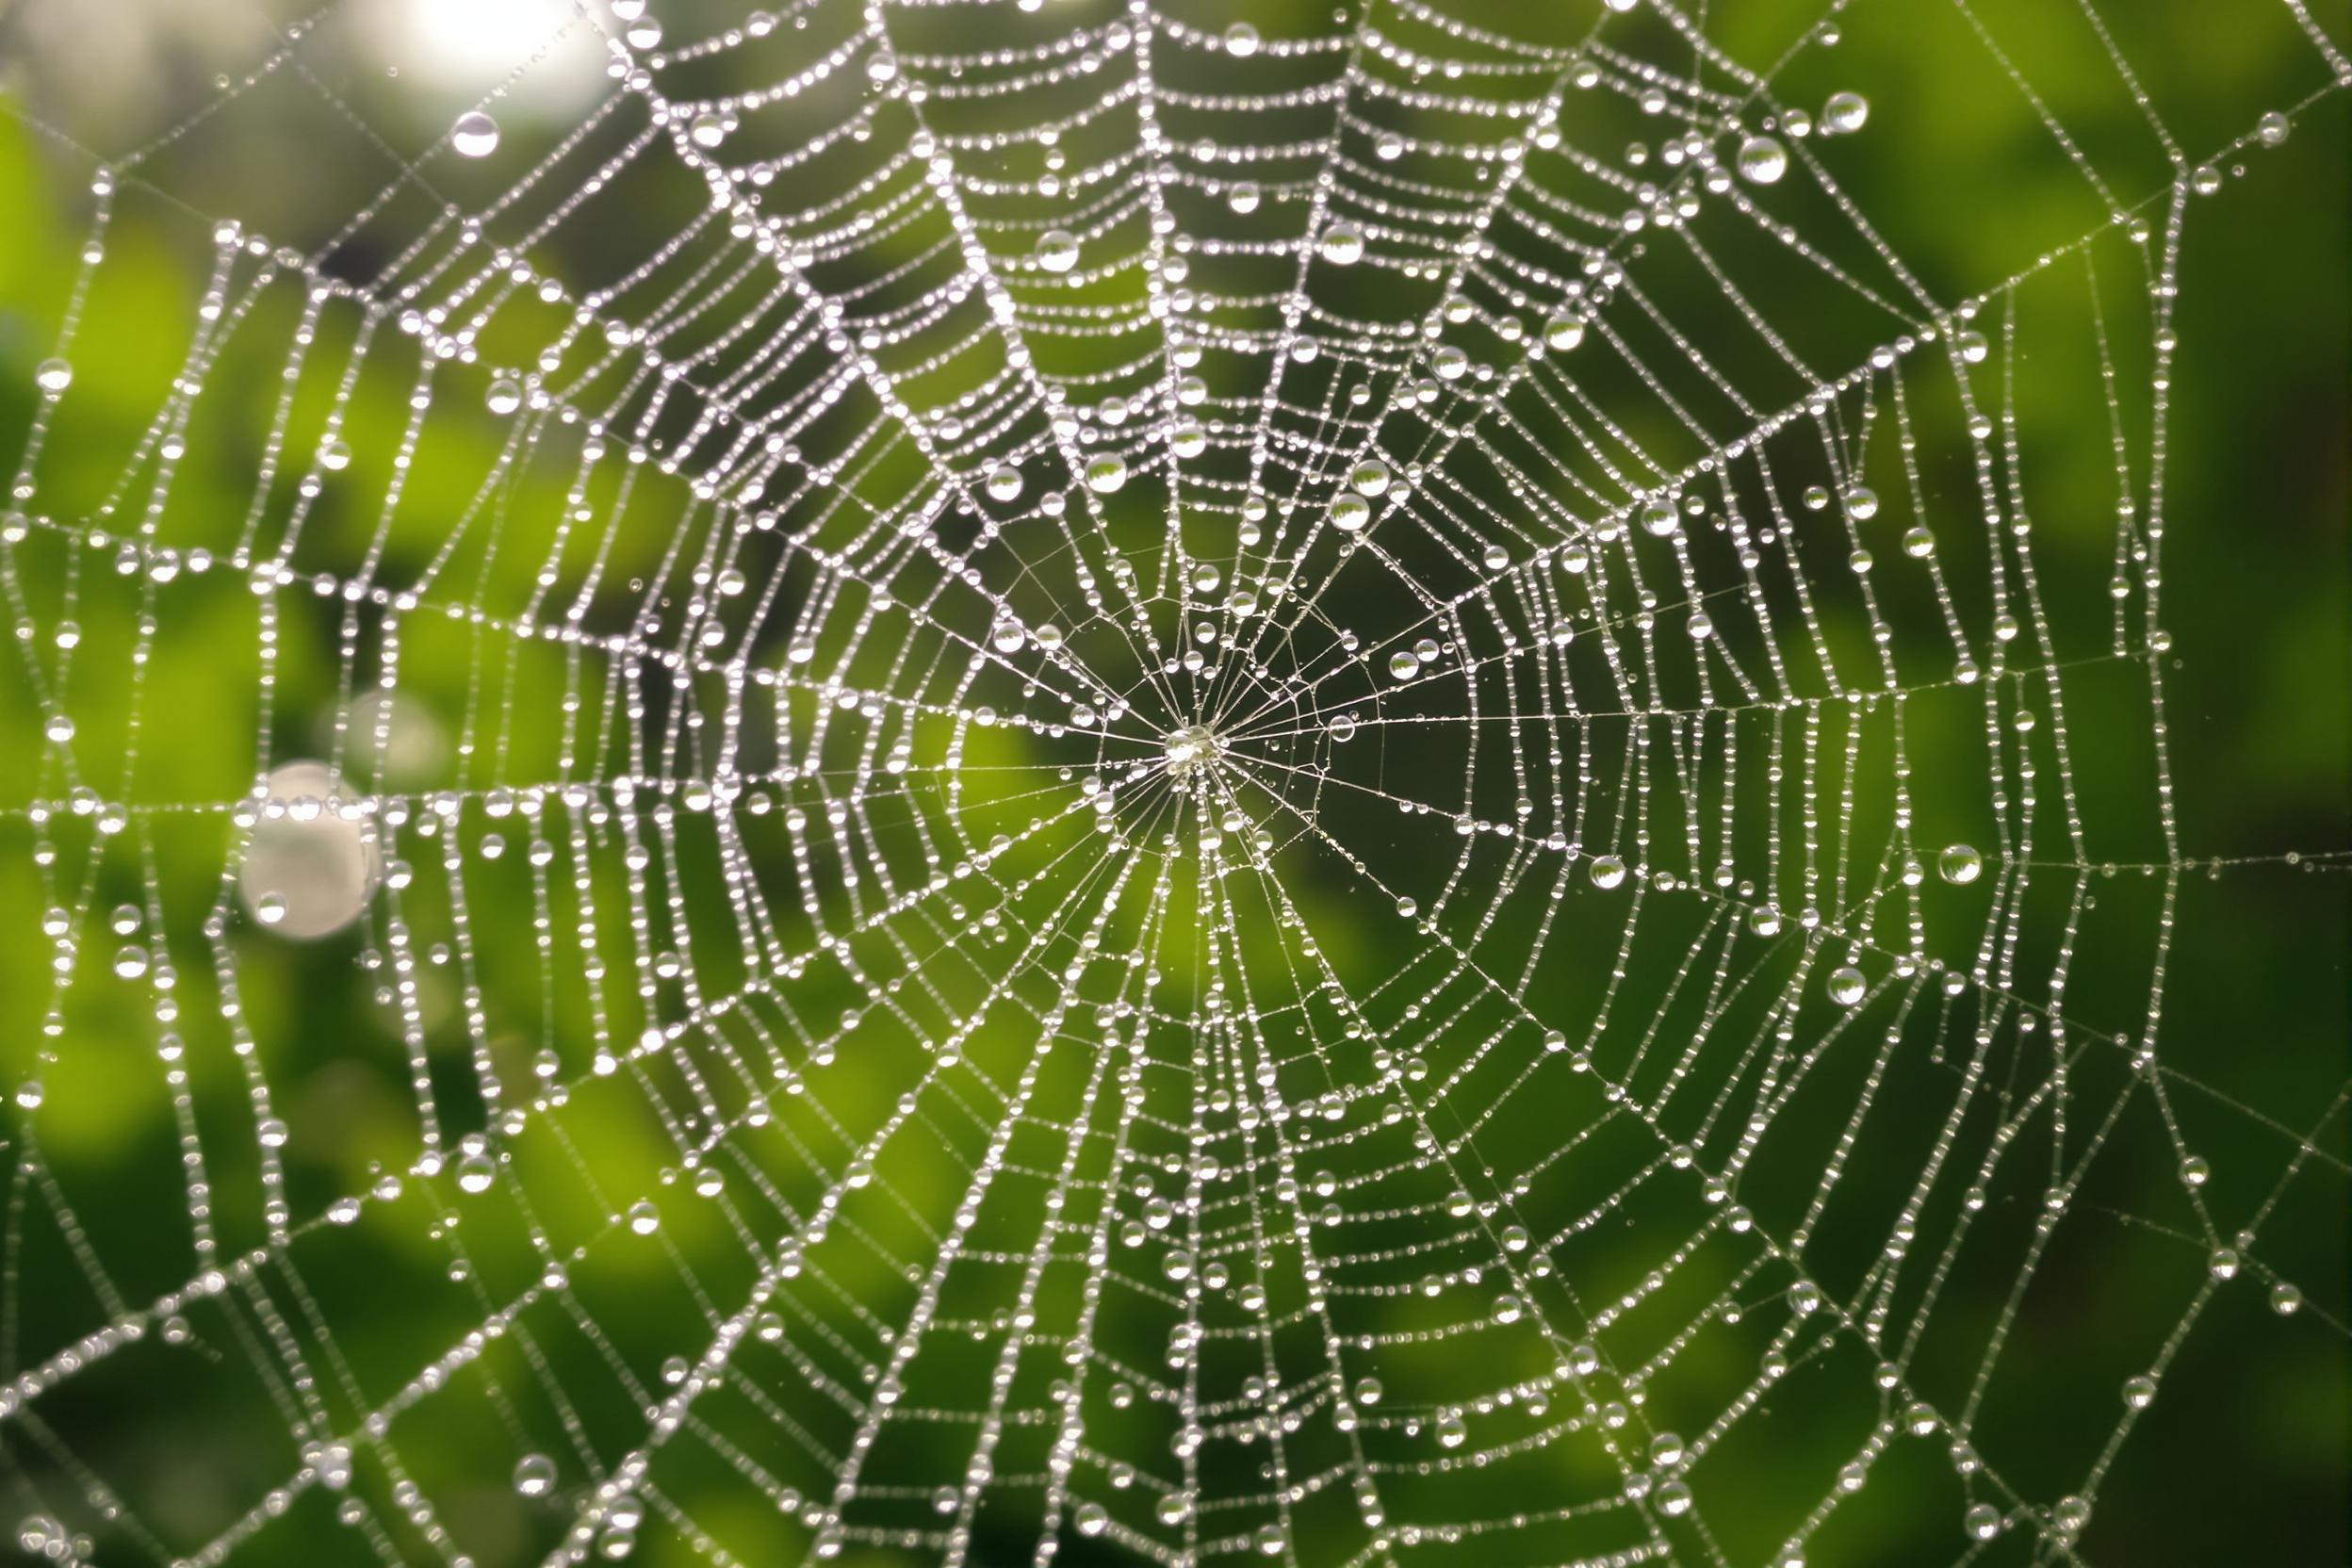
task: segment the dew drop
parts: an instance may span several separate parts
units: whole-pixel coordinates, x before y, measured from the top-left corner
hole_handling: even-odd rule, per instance
[[[1065,230],[1054,229],[1047,231],[1039,237],[1035,249],[1035,260],[1042,270],[1054,274],[1067,273],[1074,268],[1080,256],[1080,245],[1076,237]]]
[[[496,150],[500,139],[500,127],[489,115],[478,109],[462,114],[454,123],[450,135],[451,148],[462,156],[479,159],[486,156]]]
[[[1782,144],[1772,137],[1758,135],[1749,137],[1741,143],[1737,155],[1737,168],[1742,177],[1756,185],[1772,185],[1782,178],[1788,169],[1788,155]]]
[[[1362,231],[1351,223],[1341,221],[1328,224],[1318,240],[1317,253],[1326,261],[1338,266],[1352,266],[1363,258],[1366,242]]]
[[[461,1191],[469,1195],[478,1195],[487,1191],[494,1183],[496,1172],[494,1163],[487,1155],[480,1153],[466,1154],[457,1167],[456,1182]]]
[[[1869,103],[1861,94],[1851,91],[1840,91],[1831,95],[1824,104],[1821,120],[1821,128],[1827,133],[1847,134],[1860,130],[1868,120]]]
[[[1979,851],[1968,843],[1956,841],[1943,848],[1937,858],[1938,874],[1945,882],[1954,885],[1968,885],[1979,879],[1983,869],[1983,858]]]
[[[534,1453],[523,1456],[515,1464],[512,1482],[516,1493],[527,1497],[544,1496],[552,1490],[557,1473],[554,1462],[546,1455]]]

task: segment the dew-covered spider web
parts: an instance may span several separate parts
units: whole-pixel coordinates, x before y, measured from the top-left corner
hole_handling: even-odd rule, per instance
[[[2166,705],[2184,645],[2165,546],[2264,526],[2172,505],[2180,377],[2229,371],[2197,347],[2197,258],[2252,246],[2242,212],[2342,204],[2343,27],[2301,0],[1462,1],[962,0],[429,5],[292,10],[206,5],[195,95],[81,112],[74,71],[18,85],[5,427],[7,1163],[0,1505],[24,1553],[71,1563],[1752,1563],[2160,1561],[2187,1511],[2244,1544],[2328,1515],[2261,1435],[2342,1376],[2345,1075],[2340,1014],[2248,1023],[2188,975],[2246,901],[2338,888],[2334,841],[2209,831],[2210,760]]]

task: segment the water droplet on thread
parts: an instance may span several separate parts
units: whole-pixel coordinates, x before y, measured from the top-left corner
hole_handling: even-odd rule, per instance
[[[453,124],[450,136],[450,143],[453,151],[465,157],[477,159],[488,156],[498,147],[500,138],[500,126],[487,114],[478,109],[462,114]]]

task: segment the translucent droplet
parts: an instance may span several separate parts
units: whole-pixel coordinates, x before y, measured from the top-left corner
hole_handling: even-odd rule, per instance
[[[1350,471],[1348,477],[1348,487],[1365,497],[1379,497],[1386,491],[1391,482],[1391,472],[1385,464],[1376,459],[1368,459],[1356,465]]]
[[[118,977],[132,981],[145,975],[150,966],[150,956],[145,948],[135,944],[124,946],[117,951],[113,963],[113,971]]]
[[[1626,876],[1626,867],[1622,858],[1612,855],[1605,855],[1593,858],[1589,869],[1590,879],[1593,886],[1605,890],[1612,890],[1623,884]]]
[[[1835,134],[1846,134],[1860,130],[1868,120],[1869,104],[1862,95],[1852,91],[1840,91],[1831,95],[1824,104],[1820,124],[1824,131]]]
[[[1543,339],[1546,347],[1557,351],[1570,351],[1579,346],[1585,334],[1585,324],[1582,318],[1575,315],[1563,312],[1552,316],[1545,322],[1543,333]]]
[[[1445,1447],[1453,1448],[1462,1446],[1466,1440],[1467,1435],[1466,1423],[1459,1413],[1450,1412],[1440,1418],[1435,1429],[1435,1434],[1439,1443]]]
[[[1680,527],[1678,511],[1672,498],[1660,496],[1651,498],[1643,503],[1641,514],[1642,522],[1645,531],[1654,536],[1664,537],[1675,533]]]
[[[266,891],[253,901],[253,909],[255,919],[266,926],[277,926],[283,923],[288,911],[287,900],[283,894],[273,891]]]
[[[1827,980],[1827,990],[1831,1000],[1845,1007],[1858,1004],[1867,993],[1869,984],[1861,972],[1853,966],[1841,966],[1832,971]]]
[[[651,1236],[661,1226],[659,1211],[650,1200],[640,1200],[631,1205],[627,1214],[627,1222],[631,1232],[640,1236]]]
[[[1999,1533],[2001,1526],[2001,1512],[1991,1504],[1980,1502],[1969,1507],[1964,1515],[1964,1529],[1971,1538],[1981,1541],[1989,1541]]]
[[[60,393],[69,387],[74,378],[74,368],[69,362],[61,358],[52,357],[40,363],[35,369],[35,383],[42,391],[53,394]]]
[[[1090,1537],[1100,1536],[1108,1528],[1109,1513],[1102,1504],[1087,1501],[1077,1509],[1074,1517],[1075,1526],[1080,1534]]]
[[[1023,488],[1023,477],[1019,469],[1009,465],[999,465],[990,470],[985,482],[986,490],[990,498],[1002,502],[1008,502],[1019,498]]]
[[[696,117],[689,129],[689,139],[696,147],[706,150],[715,149],[723,142],[727,133],[727,122],[723,117],[715,113],[706,112]]]
[[[1756,135],[1743,139],[1737,155],[1737,167],[1740,176],[1758,186],[1774,184],[1782,178],[1788,169],[1788,155],[1782,144],[1771,136]]]
[[[525,1455],[517,1462],[513,1476],[514,1489],[526,1498],[547,1495],[553,1488],[557,1473],[554,1462],[546,1455],[533,1453]]]
[[[1400,680],[1409,679],[1419,674],[1420,662],[1410,650],[1399,650],[1389,657],[1388,669],[1392,677]]]
[[[472,110],[461,115],[454,123],[450,135],[451,148],[461,155],[469,158],[484,158],[495,151],[499,141],[500,128],[489,115],[479,110]]]
[[[486,1154],[473,1153],[465,1156],[458,1164],[456,1181],[461,1191],[470,1195],[478,1195],[488,1190],[495,1181],[496,1169],[493,1162]]]
[[[1978,880],[1983,869],[1983,857],[1973,846],[1964,842],[1954,842],[1942,849],[1937,859],[1938,873],[1945,882],[1955,885],[1967,885]]]
[[[1354,533],[1362,531],[1368,523],[1371,514],[1370,506],[1363,496],[1352,493],[1344,493],[1333,499],[1330,514],[1332,526],[1342,532]]]
[[[1337,266],[1350,266],[1361,260],[1365,251],[1365,241],[1362,231],[1350,222],[1331,222],[1324,230],[1317,243],[1317,253],[1326,261]]]
[[[1879,509],[1879,500],[1874,491],[1867,487],[1857,485],[1849,489],[1842,498],[1844,508],[1848,515],[1858,521],[1866,521],[1876,515]]]
[[[488,387],[485,401],[490,413],[501,416],[513,414],[521,406],[523,400],[522,388],[516,381],[509,377],[500,377],[492,381]]]
[[[1128,477],[1128,467],[1122,457],[1105,452],[1091,459],[1086,466],[1085,476],[1087,486],[1095,492],[1105,494],[1116,492],[1123,486]]]
[[[1326,724],[1326,732],[1334,743],[1345,743],[1356,733],[1357,722],[1350,714],[1341,714],[1333,717]]]
[[[1078,239],[1067,231],[1055,229],[1047,231],[1039,237],[1035,251],[1035,259],[1040,268],[1051,273],[1067,273],[1074,268],[1080,256],[1080,247]]]

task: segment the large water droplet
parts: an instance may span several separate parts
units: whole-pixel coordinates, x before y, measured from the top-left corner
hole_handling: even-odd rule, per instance
[[[1364,253],[1365,241],[1362,231],[1353,224],[1342,221],[1328,224],[1318,240],[1317,253],[1326,261],[1337,266],[1350,266],[1361,260]]]
[[[451,148],[463,157],[483,158],[495,151],[500,139],[500,128],[489,115],[478,109],[462,114],[454,123],[450,135]]]
[[[1862,128],[1868,118],[1869,105],[1863,95],[1851,91],[1838,91],[1825,101],[1820,124],[1824,131],[1835,134],[1852,133]]]
[[[529,1497],[543,1496],[551,1491],[557,1475],[554,1462],[544,1454],[526,1454],[515,1465],[513,1478],[514,1489],[522,1495]]]
[[[1758,135],[1749,137],[1741,143],[1737,155],[1737,169],[1742,177],[1756,185],[1771,185],[1781,179],[1788,169],[1788,155],[1782,144],[1772,137]]]

